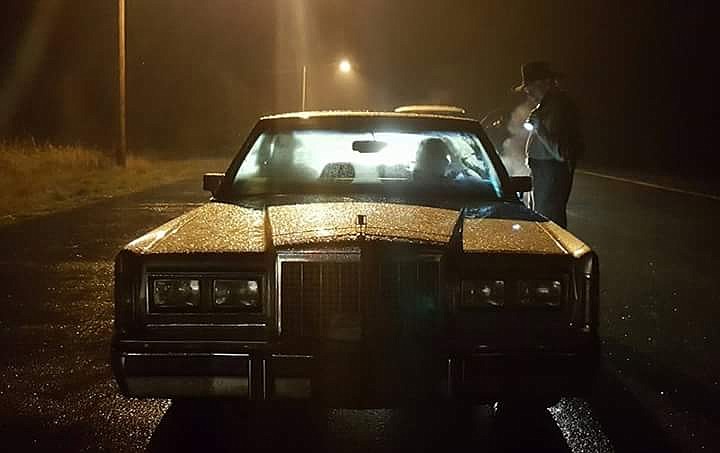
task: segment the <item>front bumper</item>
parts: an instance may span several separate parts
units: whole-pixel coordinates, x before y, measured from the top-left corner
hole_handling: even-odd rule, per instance
[[[453,352],[432,353],[414,356],[357,349],[318,354],[287,353],[257,348],[252,345],[234,345],[239,352],[229,352],[234,346],[225,344],[215,352],[192,351],[195,345],[142,343],[142,347],[123,347],[122,343],[113,347],[112,358],[113,371],[122,393],[132,397],[174,398],[183,397],[230,397],[260,402],[307,400],[334,407],[390,407],[423,400],[452,399],[478,403],[514,398],[552,398],[560,396],[586,394],[592,382],[597,361],[597,348],[590,346],[574,351],[532,350]]]

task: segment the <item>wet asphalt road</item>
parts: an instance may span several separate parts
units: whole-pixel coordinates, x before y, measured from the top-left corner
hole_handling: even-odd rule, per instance
[[[0,324],[0,441],[4,451],[136,451],[216,451],[542,451],[571,452],[636,451],[720,451],[717,442],[718,343],[717,330],[712,328],[720,306],[716,285],[719,249],[713,230],[718,201],[665,192],[578,174],[569,213],[570,229],[596,248],[601,257],[603,290],[601,327],[606,355],[604,371],[590,400],[566,399],[547,411],[491,417],[488,405],[475,408],[471,423],[462,423],[450,408],[432,407],[398,410],[344,410],[312,411],[296,408],[270,412],[262,409],[251,414],[232,404],[125,399],[117,394],[107,361],[112,318],[112,259],[120,247],[145,231],[201,203],[206,198],[194,180],[0,228],[0,299],[3,309]]]

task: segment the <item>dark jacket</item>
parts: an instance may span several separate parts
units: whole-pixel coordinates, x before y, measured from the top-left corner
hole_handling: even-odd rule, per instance
[[[528,138],[526,149],[529,158],[541,160],[553,159],[559,161],[568,161],[574,166],[576,162],[584,154],[584,146],[578,109],[575,103],[566,92],[558,89],[552,89],[545,96],[537,108],[532,111],[530,118],[535,128]]]

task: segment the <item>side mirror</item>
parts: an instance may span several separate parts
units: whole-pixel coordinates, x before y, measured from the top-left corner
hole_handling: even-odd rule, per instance
[[[526,193],[532,190],[532,176],[514,176],[510,178],[510,188],[509,192],[514,193]]]
[[[203,191],[209,191],[214,197],[220,186],[225,175],[224,173],[205,173],[203,176]]]

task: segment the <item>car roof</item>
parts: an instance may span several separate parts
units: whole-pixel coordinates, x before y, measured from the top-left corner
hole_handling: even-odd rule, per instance
[[[303,112],[291,112],[264,116],[259,119],[264,120],[301,119],[334,118],[388,118],[399,119],[403,118],[422,119],[450,119],[460,121],[467,123],[477,123],[477,120],[470,118],[450,114],[440,113],[399,112],[371,111],[305,111]]]

